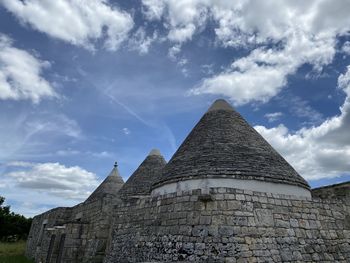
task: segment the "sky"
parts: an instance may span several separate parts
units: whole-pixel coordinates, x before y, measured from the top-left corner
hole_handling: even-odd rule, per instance
[[[0,0],[0,195],[4,196],[14,212],[32,216],[58,206],[71,206],[84,201],[109,173],[115,161],[125,181],[144,159],[152,148],[158,148],[168,161],[184,139],[215,99],[223,98],[230,102],[257,131],[314,187],[350,181],[350,15],[350,0],[285,0],[241,0],[235,1],[213,0],[136,0],[129,1],[94,0]]]

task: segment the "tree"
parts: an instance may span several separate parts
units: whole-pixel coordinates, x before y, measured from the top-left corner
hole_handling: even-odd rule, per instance
[[[11,237],[15,237],[15,239],[26,239],[29,232],[32,220],[31,218],[27,218],[22,215],[20,215],[10,211],[10,206],[6,206],[4,205],[5,199],[4,197],[0,196],[0,240],[7,240]]]

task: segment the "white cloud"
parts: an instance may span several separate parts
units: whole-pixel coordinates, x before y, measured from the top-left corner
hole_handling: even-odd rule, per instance
[[[350,41],[346,41],[343,45],[341,49],[342,51],[343,52],[348,55],[350,55]]]
[[[275,96],[286,82],[286,79],[284,75],[285,68],[280,67],[280,68],[269,66],[260,67],[256,64],[251,67],[243,69],[238,68],[236,71],[227,71],[206,79],[197,87],[191,90],[190,89],[190,94],[198,95],[203,93],[210,94],[218,94],[228,96],[237,105],[244,104],[254,100],[263,102],[267,102],[271,97]],[[236,65],[242,61],[238,60]]]
[[[37,103],[43,98],[57,96],[49,82],[42,77],[42,70],[46,68],[50,65],[47,61],[42,61],[26,51],[14,47],[11,40],[6,36],[0,34],[0,99],[7,100],[7,99],[16,100],[31,100],[35,103]]]
[[[98,186],[98,181],[96,175],[78,166],[68,167],[58,163],[27,163],[27,165],[22,161],[19,166],[14,163],[7,165],[17,169],[4,175],[4,177],[10,180],[7,184],[11,184],[11,188],[20,188],[27,189],[24,191],[35,191],[55,196],[66,199],[84,200],[93,189]]]
[[[338,81],[338,88],[344,91],[346,95],[345,101],[340,110],[341,114],[328,119],[318,126],[307,128],[303,128],[293,133],[287,129],[283,124],[270,129],[263,126],[256,126],[255,129],[260,133],[292,164],[301,175],[310,180],[316,180],[322,178],[328,178],[340,176],[346,174],[350,174],[350,164],[348,160],[350,159],[350,139],[349,135],[350,125],[350,66],[348,66],[347,71],[339,76]]]
[[[224,95],[230,97],[233,102],[237,105],[248,103],[254,101],[266,102],[271,98],[278,94],[287,83],[287,79],[288,75],[294,74],[300,66],[306,63],[312,64],[316,70],[321,70],[323,66],[329,64],[332,60],[335,53],[335,38],[317,40],[307,37],[301,33],[299,36],[295,35],[288,40],[283,49],[263,48],[258,48],[253,51],[246,57],[241,58],[232,63],[231,68],[212,77],[206,79],[197,87],[191,90],[191,94],[203,94],[203,93]]]
[[[165,3],[163,1],[155,0],[142,0],[143,8],[143,13],[149,21],[150,20],[157,20],[161,19],[165,7]]]
[[[174,29],[170,31],[168,36],[169,40],[181,43],[191,39],[193,34],[194,34],[196,28],[195,25],[191,24],[187,24],[189,25],[184,25],[183,27]]]
[[[50,36],[70,43],[74,45],[82,46],[89,49],[94,49],[96,42],[102,39],[106,50],[115,51],[119,46],[127,37],[129,32],[133,26],[133,21],[131,17],[128,13],[120,11],[118,8],[111,6],[107,0],[91,0],[87,1],[73,0],[45,0],[41,1],[37,0],[28,0],[24,1],[16,0],[1,0],[3,6],[17,17],[23,24],[27,24],[39,31],[45,33]]]
[[[246,57],[236,60],[226,72],[205,80],[200,87],[194,90],[194,94],[205,93],[214,93],[228,96],[237,104],[243,104],[252,101],[258,101],[265,102],[277,94],[287,83],[287,77],[295,72],[302,65],[309,62],[316,70],[320,71],[324,65],[331,63],[335,53],[336,37],[346,32],[350,27],[349,18],[338,19],[339,13],[326,12],[327,8],[335,9],[329,6],[331,1],[320,2],[316,1],[299,2],[285,1],[281,2],[271,1],[242,1],[241,5],[235,4],[225,9],[218,5],[213,10],[214,18],[219,21],[219,26],[216,30],[218,40],[225,46],[252,46],[256,44],[265,45],[265,48],[257,48]],[[337,10],[349,8],[349,3],[341,2],[335,4]],[[277,47],[268,47],[272,45],[277,44]],[[328,19],[328,23],[322,22]],[[271,14],[270,10],[275,10]]]
[[[215,94],[227,96],[237,105],[248,103],[253,101],[266,102],[281,91],[287,84],[288,75],[294,74],[303,64],[311,64],[315,71],[320,72],[325,65],[331,63],[335,54],[336,38],[347,33],[350,29],[350,18],[346,13],[350,8],[350,1],[333,1],[329,0],[319,1],[275,1],[271,0],[261,1],[246,0],[236,1],[192,0],[188,1],[182,0],[160,0],[158,1],[142,1],[149,11],[154,7],[157,11],[157,17],[164,19],[165,27],[168,31],[168,39],[176,44],[181,44],[192,39],[195,34],[201,32],[208,22],[215,25],[215,31],[217,43],[225,47],[232,47],[255,48],[251,53],[244,57],[236,59],[231,66],[222,72],[204,80],[190,91],[191,94]],[[155,8],[160,5],[163,8]]]
[[[157,32],[155,31],[152,36],[147,36],[144,28],[140,27],[133,35],[132,38],[129,39],[129,48],[132,50],[138,51],[140,55],[142,55],[147,54],[151,45],[157,38]]]
[[[165,20],[165,26],[168,30],[169,28],[168,37],[169,40],[177,43],[182,43],[192,39],[192,36],[197,32],[202,30],[208,17],[207,10],[208,10],[207,5],[209,1],[204,0],[167,0],[169,1],[161,0],[143,0],[142,2],[144,9],[144,13],[146,17],[150,20],[159,20],[162,16]]]
[[[177,57],[181,50],[181,46],[179,45],[175,45],[173,46],[169,49],[168,54],[169,58],[173,61],[176,61],[177,59]]]
[[[278,120],[283,114],[282,112],[275,112],[273,113],[268,113],[264,115],[268,120],[269,122],[273,122]]]
[[[5,171],[0,172],[1,190],[7,201],[11,203],[11,210],[28,216],[33,216],[58,206],[71,206],[75,205],[79,202],[84,201],[99,184],[96,175],[78,166],[69,167],[58,163],[36,163],[19,161],[0,165],[0,171],[3,166]]]
[[[343,90],[349,97],[350,95],[350,64],[347,68],[347,71],[343,74],[340,75],[338,79],[338,87]]]

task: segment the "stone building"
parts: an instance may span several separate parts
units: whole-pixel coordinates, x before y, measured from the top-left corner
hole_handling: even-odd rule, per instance
[[[204,115],[167,164],[158,150],[153,150],[124,184],[115,165],[111,173],[86,201],[74,207],[53,209],[34,218],[27,245],[27,256],[39,262],[103,262],[107,263],[130,262],[350,262],[350,182],[311,190],[307,182],[224,100],[217,100]]]

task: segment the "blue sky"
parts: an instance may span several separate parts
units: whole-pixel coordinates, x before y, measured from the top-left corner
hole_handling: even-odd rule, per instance
[[[84,200],[112,169],[114,161],[118,161],[120,173],[126,181],[152,148],[159,148],[167,161],[212,102],[218,98],[225,98],[278,150],[313,187],[350,180],[350,137],[348,133],[350,126],[350,17],[346,14],[350,7],[350,1],[274,1],[148,0],[132,1],[92,0],[88,1],[48,0],[0,0],[0,194],[5,196],[15,212],[31,216],[57,206],[69,206]]]

